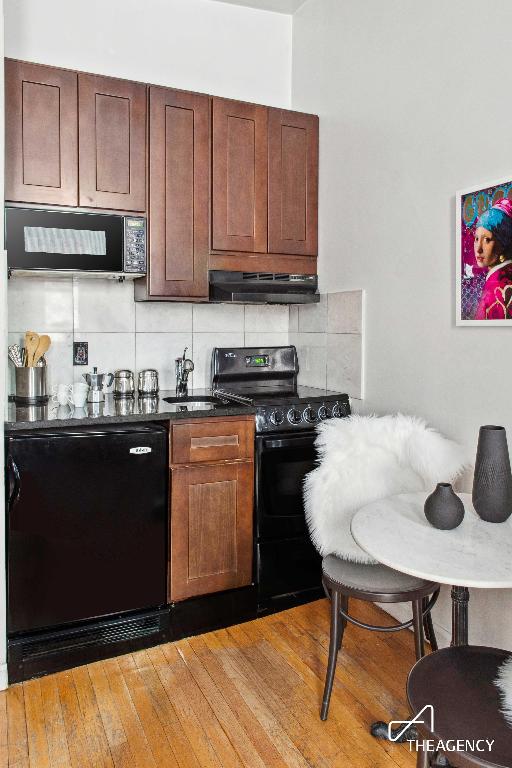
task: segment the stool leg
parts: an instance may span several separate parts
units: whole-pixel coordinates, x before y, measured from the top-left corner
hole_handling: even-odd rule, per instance
[[[438,646],[431,615],[431,611],[427,614],[423,618],[424,629],[426,637],[430,643],[431,649],[434,652],[438,650]],[[423,611],[427,605],[429,601],[429,597],[423,599]]]
[[[341,595],[337,590],[333,589],[331,593],[331,612],[330,635],[328,666],[327,671],[320,718],[326,721],[328,713],[330,699],[333,685],[341,631],[341,617],[339,611],[341,600]]]
[[[414,634],[416,658],[418,660],[425,655],[424,644],[423,628],[422,605],[422,599],[412,601]]]
[[[341,649],[344,632],[347,624],[347,620],[342,616],[340,614],[340,628],[339,635],[338,650]],[[344,595],[340,595],[340,606],[342,610],[348,614],[349,600],[348,596]]]

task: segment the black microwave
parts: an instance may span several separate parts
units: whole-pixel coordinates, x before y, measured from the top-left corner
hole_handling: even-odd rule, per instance
[[[96,276],[134,279],[145,275],[147,266],[146,239],[146,219],[143,217],[61,210],[12,207],[7,206],[5,214],[6,249],[9,274],[27,275],[34,274],[57,276]]]

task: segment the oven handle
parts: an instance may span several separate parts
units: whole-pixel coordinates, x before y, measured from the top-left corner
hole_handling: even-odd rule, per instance
[[[290,447],[310,446],[315,443],[316,435],[309,435],[311,436],[306,436],[278,439],[263,439],[263,449],[278,449]]]

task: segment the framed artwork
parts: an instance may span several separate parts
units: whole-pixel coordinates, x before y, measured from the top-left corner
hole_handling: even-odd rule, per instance
[[[456,193],[456,229],[457,237],[456,260],[456,325],[512,325],[512,175],[507,179],[481,185]]]

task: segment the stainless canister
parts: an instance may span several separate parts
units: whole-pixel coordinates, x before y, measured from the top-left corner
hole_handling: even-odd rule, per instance
[[[113,393],[115,398],[134,397],[135,391],[134,380],[134,376],[133,372],[127,369],[115,370],[114,376]]]
[[[138,375],[138,392],[140,397],[152,397],[158,394],[159,390],[158,377],[158,371],[155,369],[146,369],[140,371]]]
[[[16,403],[22,405],[42,405],[48,403],[47,378],[47,366],[42,367],[15,367],[15,374],[16,389],[15,400]]]

